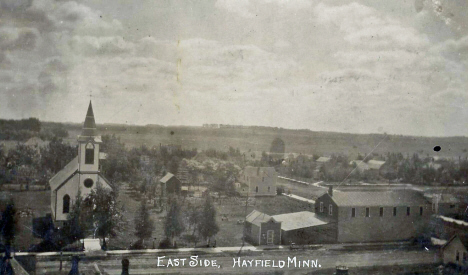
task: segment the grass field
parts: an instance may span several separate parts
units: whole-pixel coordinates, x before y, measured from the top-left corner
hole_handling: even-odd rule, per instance
[[[18,215],[18,226],[19,232],[17,232],[15,240],[15,247],[17,251],[25,251],[33,244],[38,244],[41,240],[33,237],[32,232],[32,219],[35,217],[41,217],[50,212],[50,191],[25,191],[21,192],[11,191],[2,191],[0,194],[0,201],[3,203],[13,199]]]
[[[284,196],[277,196],[273,197],[264,197],[256,198],[250,202],[246,208],[245,198],[232,198],[215,200],[214,202],[217,213],[217,220],[220,230],[215,238],[217,246],[237,246],[242,244],[242,239],[243,225],[236,222],[239,220],[244,220],[246,215],[255,209],[271,215],[302,211],[313,211],[313,208],[306,203],[294,200]],[[136,192],[124,188],[120,193],[119,201],[124,205],[126,210],[124,214],[127,224],[123,234],[112,240],[109,245],[122,248],[128,248],[132,243],[136,242],[134,223],[134,218],[140,206],[139,198]],[[164,222],[165,212],[157,214],[154,209],[150,211],[151,217],[155,222],[155,229],[151,238],[157,238],[157,243],[164,238]],[[203,198],[187,198],[184,203],[202,202]],[[146,246],[152,248],[152,240],[147,240]],[[227,217],[224,221],[221,217]],[[178,241],[179,246],[183,244]]]

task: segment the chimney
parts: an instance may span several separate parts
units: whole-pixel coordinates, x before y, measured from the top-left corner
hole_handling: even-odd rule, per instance
[[[333,194],[333,187],[331,184],[329,187],[328,193],[332,198]]]

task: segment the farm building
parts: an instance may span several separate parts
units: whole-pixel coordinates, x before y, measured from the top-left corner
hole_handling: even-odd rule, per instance
[[[178,194],[180,192],[181,188],[181,183],[179,179],[176,176],[171,173],[167,173],[160,181],[161,186],[164,197],[167,194],[174,194],[174,193]]]
[[[318,198],[315,203],[315,212],[319,218],[329,218],[336,223],[336,241],[340,243],[353,242],[368,242],[391,241],[405,240],[421,235],[426,228],[432,214],[430,202],[419,192],[409,190],[387,191],[382,192],[362,191],[351,191],[333,192],[333,188],[330,186],[329,192]]]
[[[306,244],[329,243],[335,242],[336,238],[336,234],[335,223],[326,218],[320,218],[314,213],[307,211],[283,214],[272,216],[272,218],[281,223],[281,244],[287,245],[292,243],[299,244]]]
[[[246,218],[244,226],[244,230],[246,241],[247,241],[254,245],[279,245],[281,242],[281,222],[277,221],[272,217],[264,213],[260,212],[254,209]]]
[[[61,223],[66,220],[68,214],[72,208],[73,203],[79,192],[83,198],[87,196],[96,188],[97,184],[101,184],[105,188],[111,189],[112,188],[108,180],[104,178],[100,172],[99,165],[100,156],[99,147],[102,142],[100,137],[97,132],[92,106],[90,101],[82,132],[78,139],[78,155],[60,171],[50,179],[49,183],[51,191],[51,205],[52,217],[55,223]]]
[[[258,167],[246,166],[238,179],[239,182],[235,185],[237,192],[243,196],[276,196],[276,189],[277,173],[273,167]]]
[[[441,249],[442,259],[443,257],[443,263],[446,264],[452,263],[464,267],[468,267],[468,235],[454,235]]]
[[[465,209],[460,209],[460,200],[456,197],[450,194],[433,194],[433,195],[429,197],[432,202],[432,209],[435,215],[436,214],[446,216],[453,216],[461,213]]]

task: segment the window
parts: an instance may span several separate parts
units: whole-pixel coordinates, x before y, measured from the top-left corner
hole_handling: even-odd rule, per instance
[[[94,145],[90,143],[89,142],[86,146],[85,153],[85,164],[94,164]]]
[[[70,196],[68,194],[63,197],[63,213],[69,213],[70,207]]]
[[[420,207],[420,216],[424,215],[423,214],[423,207]]]
[[[460,261],[459,260],[459,251],[456,251],[456,262]]]
[[[370,217],[370,208],[366,208],[366,217]]]
[[[410,209],[411,211],[410,207],[407,207],[407,216],[410,216]]]
[[[380,217],[383,217],[384,211],[383,207],[380,207]]]
[[[88,178],[88,180],[87,178],[84,182],[84,186],[88,188],[91,188],[93,185],[93,180]]]
[[[320,202],[320,212],[324,213],[323,212],[323,202]]]
[[[450,205],[451,210],[453,208],[455,208],[455,205]]]
[[[268,186],[268,192],[270,192],[270,186]]]
[[[264,177],[262,177],[262,182],[264,182]]]
[[[394,207],[393,210],[393,216],[397,216],[397,207]]]
[[[259,190],[257,185],[256,188],[256,193],[258,193],[258,189]]]
[[[329,204],[329,215],[332,215],[333,213],[333,205],[331,204]]]
[[[463,252],[463,262],[466,262],[467,260],[467,253],[465,252]]]
[[[354,208],[350,209],[352,210],[351,213],[351,217],[356,217],[356,209]]]

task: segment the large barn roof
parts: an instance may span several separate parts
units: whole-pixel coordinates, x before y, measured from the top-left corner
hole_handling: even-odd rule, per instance
[[[386,191],[382,192],[368,191],[352,191],[334,192],[332,198],[335,203],[339,206],[366,206],[370,207],[375,206],[402,206],[423,205],[429,203],[427,199],[419,192],[411,190],[399,190],[395,191]]]
[[[328,220],[320,219],[314,213],[307,211],[302,211],[300,212],[290,213],[271,216],[277,221],[282,222],[281,229],[285,231],[296,230],[296,229],[305,228],[321,225],[328,224]]]

